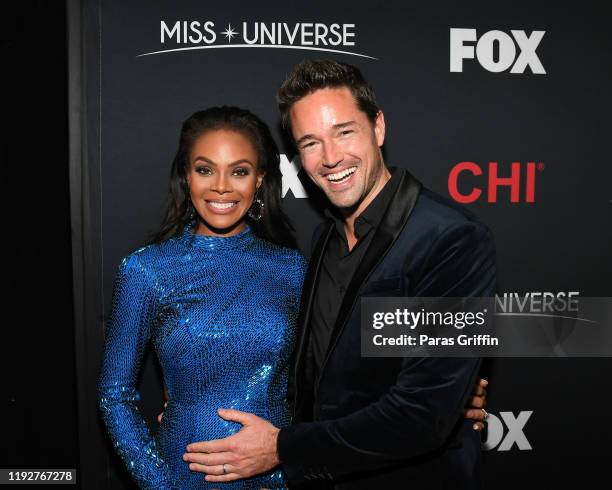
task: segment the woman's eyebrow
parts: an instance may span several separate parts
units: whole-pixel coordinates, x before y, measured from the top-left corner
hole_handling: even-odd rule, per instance
[[[197,156],[194,160],[194,162],[201,161],[203,161],[214,166],[218,165],[215,162],[208,158],[204,156]],[[228,164],[230,166],[235,166],[240,164],[247,163],[251,165],[252,166],[254,166],[253,162],[252,162],[248,159],[244,158],[235,161]]]

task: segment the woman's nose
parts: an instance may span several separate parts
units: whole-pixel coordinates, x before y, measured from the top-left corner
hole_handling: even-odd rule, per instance
[[[221,194],[233,191],[232,190],[228,177],[219,171],[213,179],[211,186],[211,190],[217,192]]]

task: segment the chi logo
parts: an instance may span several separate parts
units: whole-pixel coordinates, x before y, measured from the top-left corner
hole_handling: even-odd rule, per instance
[[[498,163],[491,162],[486,166],[482,166],[474,162],[459,162],[451,169],[448,179],[448,190],[451,197],[457,202],[464,204],[472,203],[481,198],[486,198],[487,202],[495,204],[498,200],[498,188],[509,188],[510,203],[524,202],[529,203],[534,203],[536,194],[536,170],[543,171],[546,166],[542,163],[528,162],[524,164],[520,162],[511,162],[509,176],[501,176]],[[463,187],[463,191],[460,190],[459,182],[461,175],[465,175]],[[468,187],[469,192],[464,191]]]

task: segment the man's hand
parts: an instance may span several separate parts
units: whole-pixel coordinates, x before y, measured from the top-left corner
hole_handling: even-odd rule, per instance
[[[160,425],[163,417],[164,411],[163,411],[157,416],[157,420]],[[169,402],[167,400],[164,404],[164,410]]]
[[[488,381],[484,379],[479,379],[474,386],[474,390],[471,396],[468,400],[467,408],[464,411],[465,419],[474,420],[473,429],[479,432],[483,430],[484,426],[484,420],[487,418],[488,414],[484,409],[487,403],[486,394],[486,388],[488,385]]]
[[[242,429],[237,433],[224,439],[192,443],[187,446],[187,452],[183,456],[184,461],[189,462],[189,470],[208,474],[205,479],[210,482],[225,482],[249,477],[270,470],[279,464],[277,449],[277,441],[279,429],[266,420],[253,414],[231,409],[218,409],[218,415],[225,420],[237,422],[243,425]]]

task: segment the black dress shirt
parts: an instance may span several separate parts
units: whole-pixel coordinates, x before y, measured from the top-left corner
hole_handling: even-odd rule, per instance
[[[330,238],[323,259],[313,301],[313,309],[309,351],[306,362],[311,362],[314,386],[319,378],[328,348],[331,335],[345,292],[367,249],[374,235],[375,230],[382,219],[399,183],[399,173],[393,167],[390,179],[370,204],[355,220],[354,226],[357,242],[350,251],[345,231],[343,218],[329,209],[325,211],[326,216],[335,222],[335,229]]]

